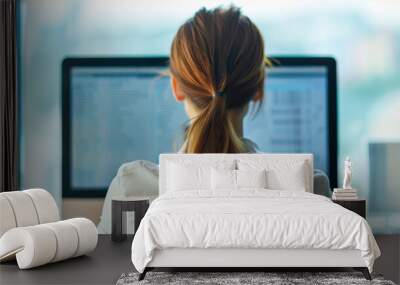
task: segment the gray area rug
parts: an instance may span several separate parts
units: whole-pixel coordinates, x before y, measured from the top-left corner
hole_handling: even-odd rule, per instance
[[[384,280],[382,276],[378,275],[372,275],[373,281],[366,280],[360,272],[320,272],[316,273],[310,272],[148,272],[144,280],[138,282],[138,273],[132,273],[122,274],[116,284],[119,285],[129,285],[138,284],[142,285],[149,284],[155,284],[159,285],[168,284],[176,285],[191,284],[211,284],[215,285],[248,284],[308,284],[326,284],[330,285],[337,284],[373,284],[396,285],[392,281]]]

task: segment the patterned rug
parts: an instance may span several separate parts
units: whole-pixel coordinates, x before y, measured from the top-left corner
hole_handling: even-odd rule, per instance
[[[396,285],[392,281],[384,280],[381,275],[372,275],[373,281],[366,280],[360,272],[148,272],[144,280],[138,282],[138,273],[132,273],[122,274],[116,284],[119,285],[128,285],[141,284],[139,285],[152,284],[162,285],[165,284],[179,285],[190,284],[211,284],[215,285],[252,284],[282,284],[287,285],[296,284],[325,284],[332,285],[363,284]]]

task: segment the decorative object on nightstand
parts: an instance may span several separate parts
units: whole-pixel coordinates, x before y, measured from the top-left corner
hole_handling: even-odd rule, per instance
[[[357,192],[357,189],[347,189],[335,188],[333,193],[332,196],[332,200],[346,200],[350,201],[355,200],[359,200]]]
[[[149,206],[150,198],[148,197],[112,197],[112,233],[111,237],[112,241],[117,241],[117,242],[125,240],[127,237],[127,225],[126,212],[134,212],[135,217],[134,218],[134,232],[138,229],[140,222],[144,216]]]
[[[352,188],[351,184],[352,178],[352,163],[350,157],[346,157],[346,159],[344,162],[344,171],[343,188],[335,188],[332,197],[333,200],[358,200],[357,189]]]
[[[364,218],[366,218],[366,200],[362,199],[349,200],[335,199],[337,200],[332,200],[333,202],[342,206],[343,207],[356,213]]]
[[[352,164],[351,160],[349,156],[347,156],[344,162],[344,174],[343,189],[352,189],[351,185],[352,175]]]

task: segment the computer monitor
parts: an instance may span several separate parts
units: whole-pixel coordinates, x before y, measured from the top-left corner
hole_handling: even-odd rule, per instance
[[[183,106],[175,101],[170,90],[170,78],[166,75],[168,58],[66,58],[62,65],[62,133],[63,137],[62,152],[62,184],[64,197],[98,197],[104,196],[111,181],[123,163],[136,160],[148,160],[157,163],[159,154],[178,151],[183,141],[184,129],[188,122]],[[265,99],[261,108],[254,116],[250,110],[244,121],[244,136],[257,144],[259,152],[300,153],[314,153],[314,167],[327,173],[334,186],[337,180],[336,89],[336,65],[334,59],[323,57],[272,57],[273,67],[266,70]]]

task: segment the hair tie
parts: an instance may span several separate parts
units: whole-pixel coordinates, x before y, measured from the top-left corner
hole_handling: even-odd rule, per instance
[[[221,91],[217,92],[216,91],[215,96],[221,97],[224,97],[225,93]]]

